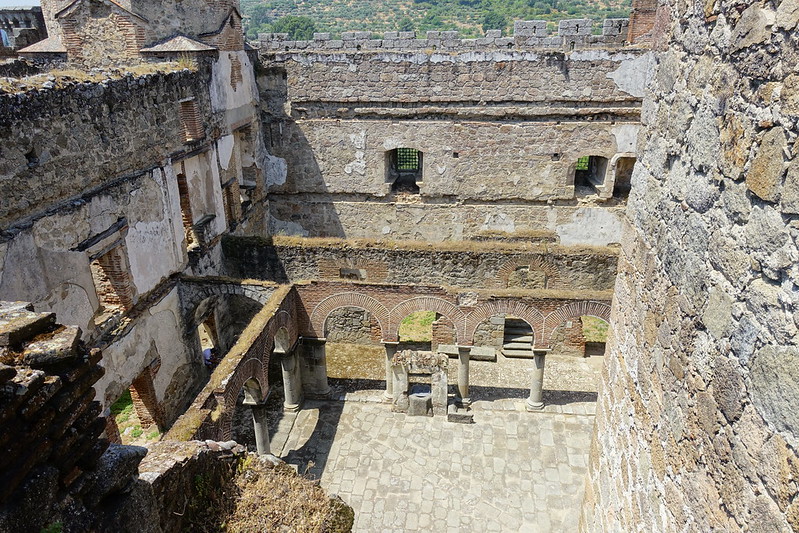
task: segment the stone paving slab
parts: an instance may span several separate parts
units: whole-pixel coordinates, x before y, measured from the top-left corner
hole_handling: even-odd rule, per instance
[[[492,409],[487,405],[475,410],[475,425],[449,424],[444,417],[413,417],[391,412],[387,405],[373,401],[307,402],[288,431],[285,423],[273,438],[273,451],[299,470],[319,479],[328,492],[340,495],[356,512],[355,532],[431,531],[444,532],[524,531],[535,532],[576,530],[587,462],[587,457],[594,416],[548,412],[527,413],[519,409]]]

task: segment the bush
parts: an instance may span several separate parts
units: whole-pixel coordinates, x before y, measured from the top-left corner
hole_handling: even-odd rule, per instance
[[[303,16],[293,16],[289,15],[281,18],[274,22],[271,26],[272,33],[289,33],[289,40],[311,40],[314,34],[317,30],[315,23],[311,18]]]

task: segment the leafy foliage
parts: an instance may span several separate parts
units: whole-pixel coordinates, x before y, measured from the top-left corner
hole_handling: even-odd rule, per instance
[[[288,33],[291,40],[311,40],[314,34],[317,30],[315,23],[311,18],[304,16],[294,16],[291,15],[280,18],[271,25],[271,31],[274,33]]]
[[[629,16],[631,0],[241,0],[248,37],[255,38],[258,32],[279,31],[274,26],[284,17],[291,16],[311,19],[318,31],[329,32],[336,36],[345,31],[399,31],[458,30],[463,37],[474,37],[482,35],[486,29],[503,29],[507,36],[514,20],[548,20],[554,30],[558,20],[569,18],[590,18],[595,21],[594,30],[599,33],[601,21],[606,18],[623,18]]]

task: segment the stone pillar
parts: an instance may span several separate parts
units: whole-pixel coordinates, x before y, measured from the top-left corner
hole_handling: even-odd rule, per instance
[[[543,397],[543,384],[545,357],[545,352],[534,351],[534,366],[532,376],[532,380],[531,389],[529,397],[526,401],[526,408],[528,411],[537,410],[542,410],[544,406]]]
[[[255,432],[255,436],[257,452],[260,455],[266,455],[271,453],[270,446],[270,441],[268,429],[267,410],[264,405],[252,405],[251,407]]]
[[[302,383],[299,365],[297,363],[297,357],[296,352],[283,353],[275,352],[276,356],[280,354],[284,393],[284,410],[295,412],[301,408],[303,397]]]
[[[303,338],[304,354],[302,382],[302,386],[306,397],[321,399],[325,399],[329,397],[330,393],[330,388],[328,382],[326,362],[325,338]]]
[[[394,342],[383,342],[386,354],[385,366],[386,388],[384,395],[384,402],[394,402],[394,373],[392,369],[392,360],[398,348],[398,343]]]
[[[458,349],[459,364],[458,369],[458,390],[461,403],[463,407],[469,407],[471,403],[469,392],[469,363],[471,348],[470,346],[464,347],[459,346]]]

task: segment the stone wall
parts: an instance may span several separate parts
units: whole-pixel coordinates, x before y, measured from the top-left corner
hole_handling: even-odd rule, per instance
[[[799,423],[796,412],[799,377],[797,338],[797,195],[799,180],[796,127],[799,114],[796,68],[799,4],[793,0],[737,5],[727,1],[698,6],[682,3],[671,4],[671,40],[661,56],[652,87],[641,114],[647,127],[641,143],[643,156],[636,166],[613,308],[613,331],[600,395],[583,520],[583,531],[748,531],[786,531],[799,529],[799,501],[795,482],[799,475]]]
[[[641,96],[652,58],[641,50],[556,52],[543,50],[499,50],[484,45],[468,52],[437,51],[432,49],[359,51],[344,46],[340,49],[284,51],[261,49],[258,83],[262,101],[265,141],[270,154],[267,177],[272,198],[270,232],[280,234],[435,241],[471,239],[493,230],[512,234],[544,230],[566,244],[606,244],[620,241],[620,208],[626,194],[616,189],[617,169],[624,174],[623,158],[635,158]],[[422,152],[417,195],[395,192],[392,153],[402,147]],[[587,156],[604,159],[590,185],[575,188],[577,158]]]
[[[449,51],[463,51],[477,48],[510,49],[517,47],[560,48],[567,50],[590,47],[619,47],[625,44],[629,23],[629,19],[605,19],[600,26],[602,35],[593,35],[592,27],[595,21],[589,19],[559,20],[557,34],[551,34],[546,20],[514,21],[513,36],[503,38],[501,30],[488,30],[483,38],[461,39],[457,31],[427,31],[424,35],[415,31],[385,32],[381,39],[366,31],[343,32],[340,39],[331,39],[330,33],[315,33],[311,41],[293,41],[284,33],[262,33],[258,35],[261,48],[283,51],[295,49],[325,50],[422,49],[441,49]]]
[[[424,244],[398,246],[390,242],[370,241],[346,241],[314,239],[301,240],[276,237],[270,240],[230,237],[223,241],[227,269],[234,277],[275,280],[281,282],[305,280],[341,280],[350,279],[381,283],[405,283],[439,285],[470,288],[581,290],[598,291],[609,290],[613,287],[617,265],[617,251],[612,248],[574,248],[510,242],[472,243],[468,246],[438,245],[434,249]]]

